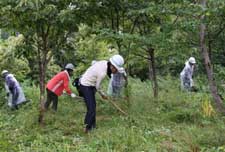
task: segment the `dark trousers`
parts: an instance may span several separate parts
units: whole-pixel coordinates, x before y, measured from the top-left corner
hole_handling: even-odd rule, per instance
[[[95,95],[96,91],[95,87],[90,86],[86,86],[80,85],[80,91],[82,92],[86,105],[87,110],[84,122],[86,126],[86,129],[89,130],[90,130],[96,127],[96,104]]]
[[[49,109],[48,108],[51,103],[52,102],[53,102],[52,107],[53,110],[57,111],[58,97],[56,94],[51,91],[47,89],[46,88],[47,94],[47,99],[44,105],[45,109]]]
[[[19,93],[18,88],[14,87],[16,88],[10,89],[10,90],[12,94],[12,106],[16,108],[17,109],[18,109],[17,104],[18,96],[19,98]]]

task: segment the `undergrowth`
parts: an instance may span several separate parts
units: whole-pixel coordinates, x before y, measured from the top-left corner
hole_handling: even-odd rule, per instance
[[[39,93],[37,88],[34,86],[23,85],[26,96],[32,101],[26,104],[21,106],[19,110],[15,111],[11,111],[4,102],[5,102],[3,90],[0,95],[1,99],[0,102],[1,106],[0,111],[0,152],[68,152],[72,151],[85,152],[93,152],[97,151],[108,152],[137,152],[141,151],[150,152],[162,152],[166,151],[177,152],[196,152],[200,151],[205,152],[221,152],[225,151],[225,117],[217,113],[210,115],[205,115],[202,109],[202,104],[206,99],[212,101],[208,92],[199,90],[201,91],[195,93],[189,92],[183,92],[179,90],[179,81],[166,78],[159,80],[159,97],[156,99],[153,98],[151,84],[149,81],[145,82],[135,79],[129,79],[130,97],[129,103],[124,99],[119,99],[115,101],[120,107],[128,113],[128,116],[124,116],[109,103],[104,101],[97,94],[97,129],[88,134],[83,133],[83,121],[86,110],[84,102],[73,99],[66,95],[59,97],[58,110],[56,113],[51,110],[45,113],[44,122],[44,126],[39,126],[38,121]]]

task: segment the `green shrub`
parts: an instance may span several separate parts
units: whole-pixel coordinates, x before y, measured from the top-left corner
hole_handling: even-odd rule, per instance
[[[102,100],[99,95],[96,95],[97,99],[97,129],[87,135],[83,133],[83,120],[85,115],[86,109],[84,102],[73,99],[66,95],[59,97],[58,110],[55,114],[51,109],[44,114],[44,126],[40,126],[37,121],[39,113],[39,91],[38,87],[28,80],[22,83],[27,98],[32,101],[20,107],[19,111],[11,111],[6,104],[2,104],[0,108],[0,151],[43,152],[49,151],[50,152],[65,152],[76,151],[80,152],[101,151],[122,151],[157,151],[171,151],[178,152],[199,150],[197,151],[223,151],[224,148],[225,136],[222,134],[225,130],[224,126],[225,118],[220,115],[216,115],[213,117],[203,117],[201,110],[201,102],[207,94],[204,92],[193,93],[181,92],[178,87],[179,81],[168,77],[164,79],[162,77],[159,84],[161,89],[160,90],[158,99],[153,99],[152,94],[151,81],[143,82],[137,79],[129,78],[129,84],[131,88],[130,93],[130,104],[127,108],[127,101],[123,99],[115,101],[118,105],[129,113],[129,117],[121,114],[109,103]],[[3,103],[4,92],[0,92],[1,103]],[[109,82],[105,81],[102,88],[106,89]]]

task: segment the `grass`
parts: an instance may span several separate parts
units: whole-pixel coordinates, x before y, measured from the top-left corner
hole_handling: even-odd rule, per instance
[[[84,103],[76,101],[67,96],[61,96],[59,99],[58,109],[57,114],[51,110],[47,112],[44,119],[45,125],[41,126],[37,124],[38,116],[38,89],[35,87],[24,87],[25,95],[33,101],[24,105],[17,111],[12,111],[4,104],[0,109],[0,152],[67,152],[73,151],[84,152],[93,152],[97,151],[106,152],[137,152],[141,151],[148,152],[199,152],[221,152],[225,151],[225,117],[218,114],[206,117],[201,108],[202,102],[206,97],[210,99],[209,95],[205,91],[196,93],[182,92],[178,89],[179,81],[166,78],[158,80],[160,89],[158,100],[153,98],[150,82],[142,82],[136,79],[130,79],[130,103],[124,100],[120,100],[116,101],[119,105],[129,113],[129,116],[123,116],[109,103],[103,102],[97,94],[97,129],[89,134],[83,134],[83,121],[86,111]],[[4,98],[3,92],[0,97]]]

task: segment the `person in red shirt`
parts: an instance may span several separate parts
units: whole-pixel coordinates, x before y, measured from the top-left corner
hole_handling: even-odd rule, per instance
[[[70,76],[72,76],[74,68],[73,64],[70,63],[65,66],[65,70],[60,72],[53,77],[47,84],[46,88],[47,94],[47,99],[44,105],[45,109],[49,109],[48,108],[52,101],[53,102],[52,107],[53,110],[56,111],[57,111],[58,100],[58,96],[61,96],[63,92],[63,90],[66,90],[67,94],[68,94],[73,98],[77,96],[73,93],[71,91],[69,87],[69,84]]]

